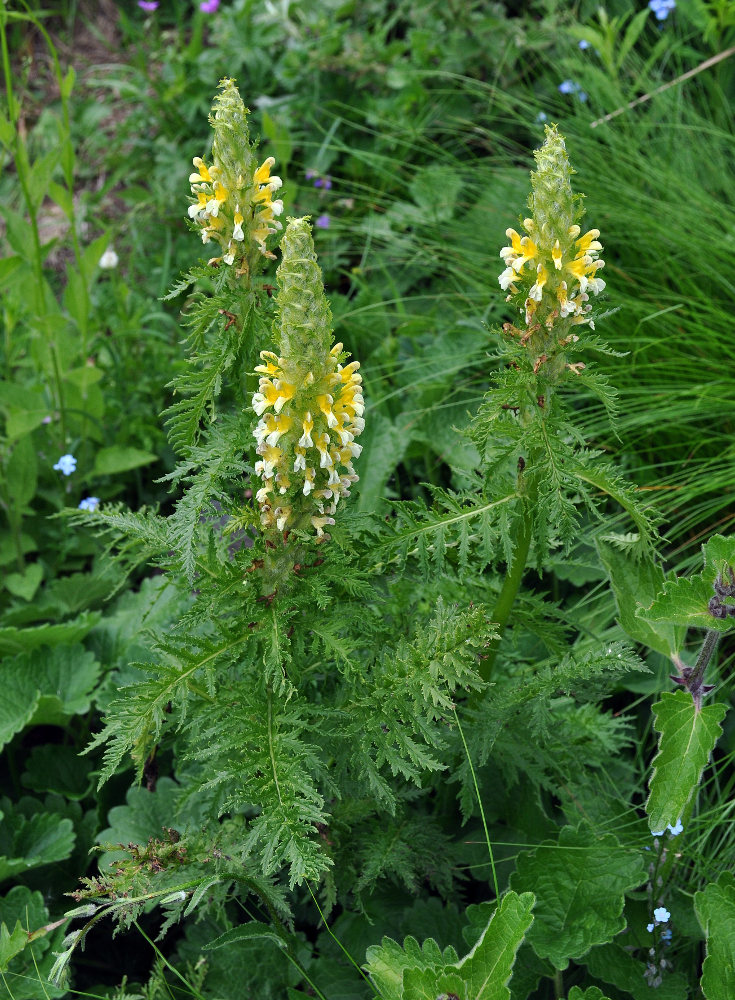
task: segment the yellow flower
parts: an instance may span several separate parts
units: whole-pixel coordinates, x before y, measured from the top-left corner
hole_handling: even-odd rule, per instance
[[[224,80],[215,101],[214,113],[210,120],[215,130],[212,164],[208,166],[202,157],[196,156],[192,161],[196,171],[189,176],[193,201],[187,211],[194,226],[200,230],[203,242],[217,241],[222,249],[222,257],[213,259],[212,264],[222,261],[229,266],[237,265],[238,275],[250,272],[263,257],[273,258],[266,240],[282,228],[276,217],[283,212],[283,202],[273,196],[282,185],[281,179],[270,172],[276,161],[270,156],[258,167],[247,133],[247,112],[232,80]]]
[[[351,462],[363,450],[354,442],[364,428],[364,407],[358,361],[343,367],[333,352],[328,353],[321,369],[298,375],[299,360],[276,359],[274,353],[263,351],[260,358],[266,363],[257,368],[269,372],[260,379],[259,391],[253,395],[253,407],[261,418],[254,432],[259,458],[255,465],[256,474],[264,481],[256,496],[264,527],[271,527],[275,521],[278,530],[303,525],[300,497],[311,498],[311,511],[315,505],[319,516],[309,513],[309,522],[321,538],[325,525],[334,523],[332,517],[340,499],[349,495],[351,485],[358,480]],[[290,500],[273,510],[271,497],[275,489]]]
[[[532,173],[532,193],[529,203],[534,215],[523,220],[523,228],[528,235],[522,236],[513,228],[505,231],[510,243],[499,252],[506,266],[498,278],[501,288],[509,292],[507,301],[514,299],[522,311],[527,325],[542,323],[550,328],[559,320],[568,320],[575,324],[585,322],[591,307],[588,303],[589,293],[597,295],[605,288],[605,282],[595,275],[605,264],[598,256],[603,248],[598,238],[600,234],[599,229],[590,229],[582,236],[580,226],[572,222],[575,212],[575,201],[570,182],[571,172],[563,139],[554,126],[546,129],[545,144],[536,152],[537,170]],[[530,263],[532,267],[524,270],[525,263]]]
[[[279,287],[275,335],[279,353],[262,350],[256,370],[260,376],[258,390],[251,399],[259,420],[254,432],[258,457],[254,470],[263,482],[256,495],[262,527],[272,530],[316,532],[317,539],[325,539],[325,526],[333,524],[339,500],[348,496],[357,478],[352,462],[363,450],[356,440],[364,428],[364,403],[359,361],[344,364],[343,344],[332,345],[331,319],[307,219],[290,220],[282,244],[283,259],[278,270]],[[270,158],[256,172],[258,184],[273,184]],[[260,204],[270,208],[274,203],[264,197]]]

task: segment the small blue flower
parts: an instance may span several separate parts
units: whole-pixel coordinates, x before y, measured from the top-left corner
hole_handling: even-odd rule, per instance
[[[58,462],[52,468],[57,471],[61,471],[65,476],[69,476],[76,470],[77,462],[76,458],[70,454],[66,454],[61,456]]]
[[[662,21],[666,19],[671,11],[676,8],[676,0],[649,0],[648,6],[652,11],[657,19],[657,20]]]
[[[683,825],[680,817],[673,826],[670,824],[668,825],[668,829],[671,835],[675,837],[682,833],[683,829]]]
[[[672,938],[673,934],[672,930],[669,928],[667,928],[662,931],[660,936],[662,940],[666,942],[670,942]]]
[[[663,836],[663,835],[665,831],[663,828],[661,831],[651,831],[652,836],[654,837],[658,837]]]
[[[81,500],[78,506],[78,509],[87,511],[94,512],[98,509],[100,502],[100,498],[91,496]]]
[[[319,228],[327,229],[330,225],[330,216],[327,214],[322,214],[316,218],[315,224]]]
[[[654,929],[655,925],[654,923],[649,923],[646,928],[648,933],[652,933]]]
[[[667,922],[670,918],[670,912],[666,908],[662,906],[655,909],[653,915],[656,923],[663,923]]]
[[[585,39],[581,39],[578,43],[578,46],[580,50],[585,50],[589,48],[590,46],[590,42]]]
[[[540,124],[544,123],[549,119],[545,112],[540,111],[536,118],[536,122]]]
[[[588,97],[587,93],[583,90],[579,84],[572,80],[564,80],[558,87],[559,92],[566,95],[571,94],[576,94],[579,100],[583,102],[587,101]]]

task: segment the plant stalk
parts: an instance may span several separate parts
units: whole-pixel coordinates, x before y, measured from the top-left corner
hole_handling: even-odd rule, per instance
[[[500,644],[526,567],[532,536],[532,526],[533,520],[530,506],[526,506],[523,513],[511,562],[491,616],[491,621],[498,625],[498,635],[491,642],[489,654],[479,664],[479,673],[484,681],[489,681]]]

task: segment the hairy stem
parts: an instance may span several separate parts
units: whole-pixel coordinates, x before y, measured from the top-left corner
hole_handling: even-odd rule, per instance
[[[499,645],[501,641],[526,567],[532,536],[532,516],[530,508],[526,507],[522,515],[511,562],[491,616],[492,622],[498,625],[498,636],[492,640],[489,653],[479,666],[479,671],[483,680],[488,681],[491,676]]]

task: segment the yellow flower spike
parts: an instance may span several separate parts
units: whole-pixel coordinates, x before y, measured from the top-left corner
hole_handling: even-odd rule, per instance
[[[269,173],[276,161],[270,156],[258,167],[248,133],[247,120],[248,113],[232,80],[222,80],[210,120],[215,132],[211,166],[207,166],[202,157],[194,157],[193,163],[197,171],[189,176],[193,201],[187,212],[194,226],[199,229],[204,244],[214,240],[220,244],[222,256],[211,260],[212,266],[221,262],[233,269],[233,278],[250,280],[262,267],[264,259],[274,257],[266,241],[282,227],[273,217],[283,211],[283,202],[279,199],[274,200],[273,195],[282,185],[281,179]]]
[[[342,344],[331,345],[331,320],[307,220],[290,220],[282,245],[284,259],[278,270],[279,286],[276,327],[277,353],[263,352],[259,389],[253,396],[253,406],[260,419],[254,432],[260,457],[254,470],[261,478],[274,474],[282,503],[272,511],[270,493],[256,494],[263,528],[312,533],[326,541],[324,527],[332,523],[339,498],[349,495],[349,488],[356,479],[352,463],[362,450],[353,443],[364,427],[364,401],[358,361],[345,365]],[[273,183],[264,163],[260,179]],[[274,458],[267,449],[273,445],[280,451]]]
[[[583,234],[574,217],[581,214],[571,187],[571,171],[563,139],[555,126],[547,127],[544,144],[535,154],[536,170],[531,173],[532,192],[528,203],[533,215],[523,219],[522,228],[530,235],[521,237],[513,228],[505,232],[511,244],[499,251],[506,268],[497,276],[501,288],[509,293],[506,300],[515,302],[528,326],[539,324],[549,330],[562,323],[567,330],[571,323],[588,322],[587,314],[591,309],[580,296],[588,292],[597,294],[605,288],[605,282],[595,274],[604,263],[597,258],[602,249],[599,229],[590,229]]]

